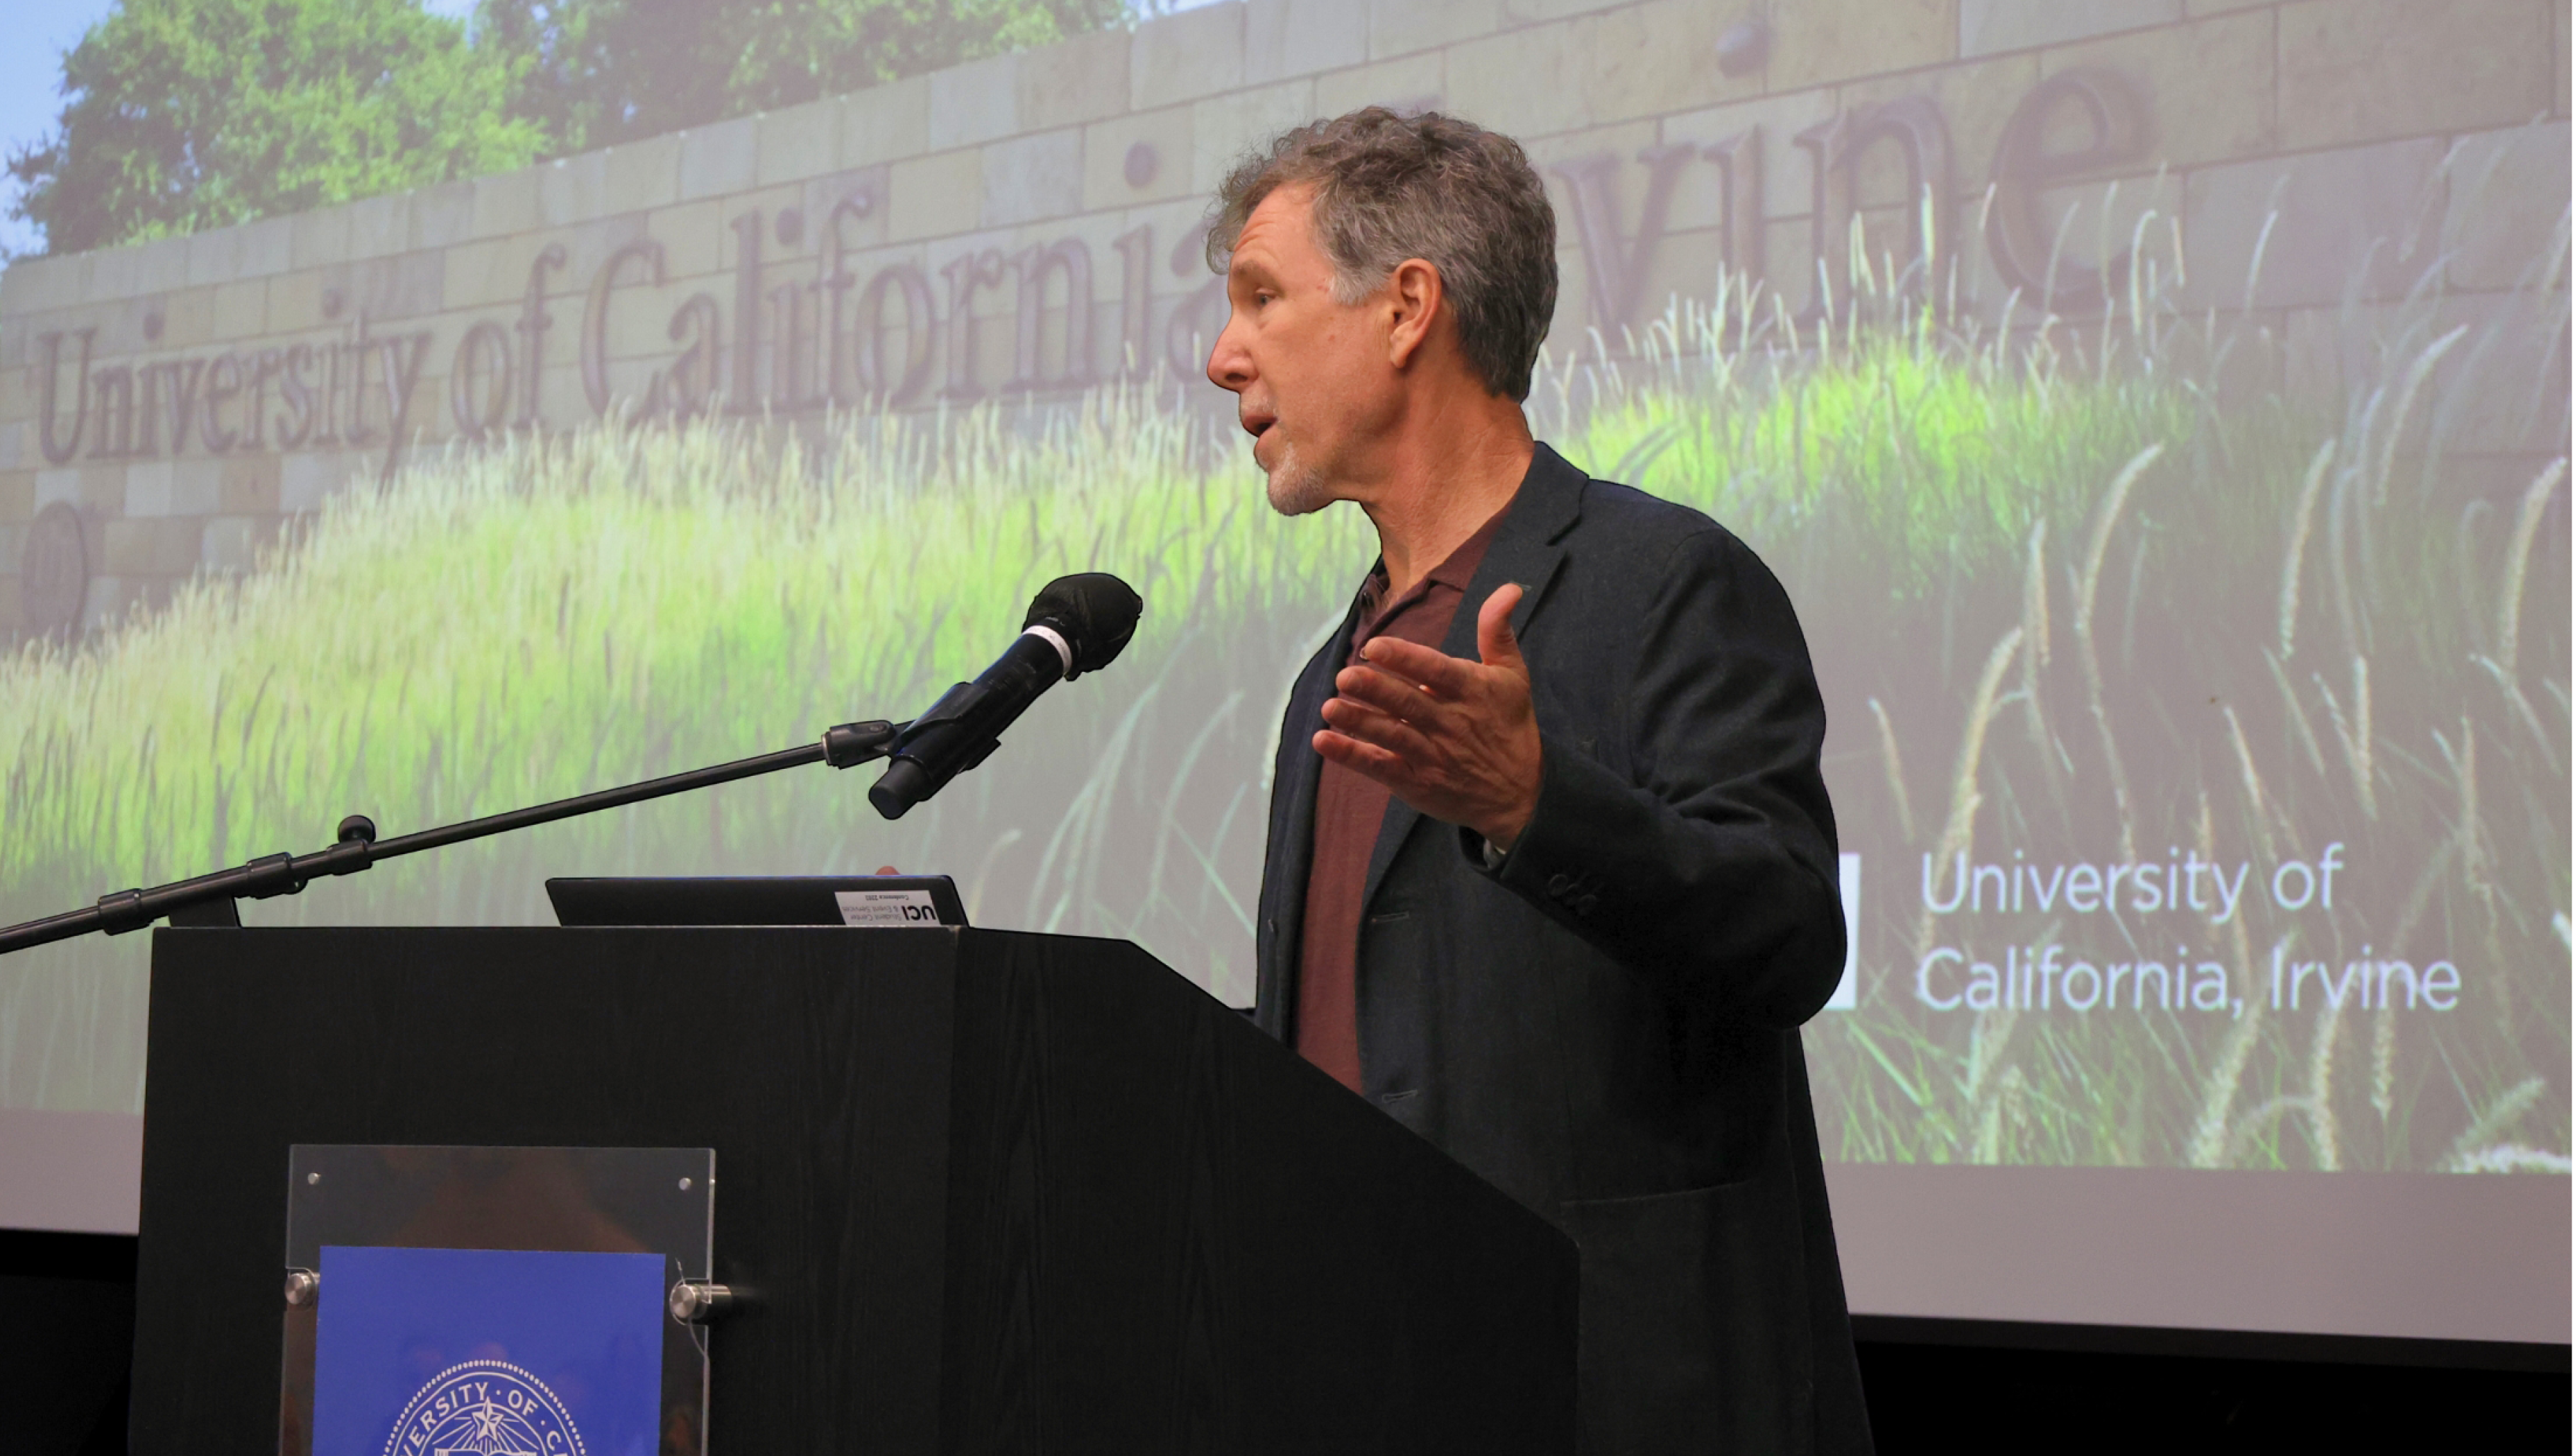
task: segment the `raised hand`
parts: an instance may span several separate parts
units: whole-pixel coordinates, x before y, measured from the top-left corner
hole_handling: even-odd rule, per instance
[[[1534,810],[1540,787],[1541,757],[1528,672],[1508,620],[1523,591],[1514,583],[1491,594],[1476,619],[1479,663],[1448,657],[1430,648],[1381,636],[1364,644],[1358,661],[1338,674],[1322,715],[1327,726],[1311,739],[1317,753],[1386,785],[1392,793],[1427,816],[1470,828],[1504,851],[1514,843]]]

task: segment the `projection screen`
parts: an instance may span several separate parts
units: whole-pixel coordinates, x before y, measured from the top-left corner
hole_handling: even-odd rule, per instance
[[[1246,1004],[1271,760],[1289,678],[1339,619],[1374,550],[1357,514],[1276,519],[1204,356],[1226,306],[1202,253],[1204,201],[1231,158],[1278,129],[1367,103],[1454,112],[1522,139],[1556,203],[1562,296],[1529,410],[1536,433],[1584,469],[1708,511],[1758,550],[1796,601],[1826,696],[1851,957],[1839,992],[1803,1033],[1854,1309],[1871,1313],[2554,1342],[2568,1339],[2569,963],[2568,129],[2563,6],[2322,0],[2239,7],[1784,0],[1772,7],[1261,0],[1207,5],[841,95],[493,174],[154,242],[15,262],[0,279],[0,918],[20,920],[273,851],[318,849],[352,811],[392,833],[806,741],[836,722],[913,715],[1000,650],[1036,587],[1063,572],[1113,570],[1143,591],[1145,626],[1121,663],[1041,701],[990,761],[896,824],[867,808],[868,777],[817,768],[412,858],[242,908],[247,923],[548,923],[547,875],[916,871],[953,873],[977,923],[1132,938],[1230,1004]],[[140,1142],[149,935],[0,958],[0,1226],[131,1230]]]

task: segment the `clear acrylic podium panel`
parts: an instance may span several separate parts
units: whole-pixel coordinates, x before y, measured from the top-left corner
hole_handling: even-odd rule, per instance
[[[715,1162],[711,1148],[491,1147],[297,1144],[290,1148],[280,1418],[280,1456],[310,1456],[318,1307],[330,1292],[317,1284],[324,1246],[663,1254],[668,1282],[710,1280]],[[660,1456],[704,1456],[707,1409],[707,1328],[665,1314],[662,1358]]]

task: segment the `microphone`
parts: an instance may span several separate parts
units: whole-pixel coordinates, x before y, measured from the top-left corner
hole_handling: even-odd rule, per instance
[[[1029,610],[1021,637],[975,682],[956,685],[928,712],[904,728],[890,752],[891,766],[869,792],[870,800],[887,819],[898,819],[913,805],[931,797],[957,775],[978,766],[999,744],[999,735],[1042,694],[1056,683],[1104,668],[1118,657],[1134,634],[1144,605],[1136,592],[1113,574],[1089,573],[1060,578],[1041,591]]]

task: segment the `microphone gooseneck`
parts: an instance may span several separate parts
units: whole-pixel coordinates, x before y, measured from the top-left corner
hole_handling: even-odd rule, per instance
[[[1141,616],[1143,601],[1126,583],[1107,573],[1085,573],[1059,579],[1042,590],[1030,607],[1022,635],[975,682],[956,685],[927,713],[907,727],[889,753],[890,767],[869,792],[870,800],[887,819],[900,818],[911,806],[934,795],[956,775],[976,767],[998,747],[1000,734],[1053,684],[1107,667],[1130,643]]]

